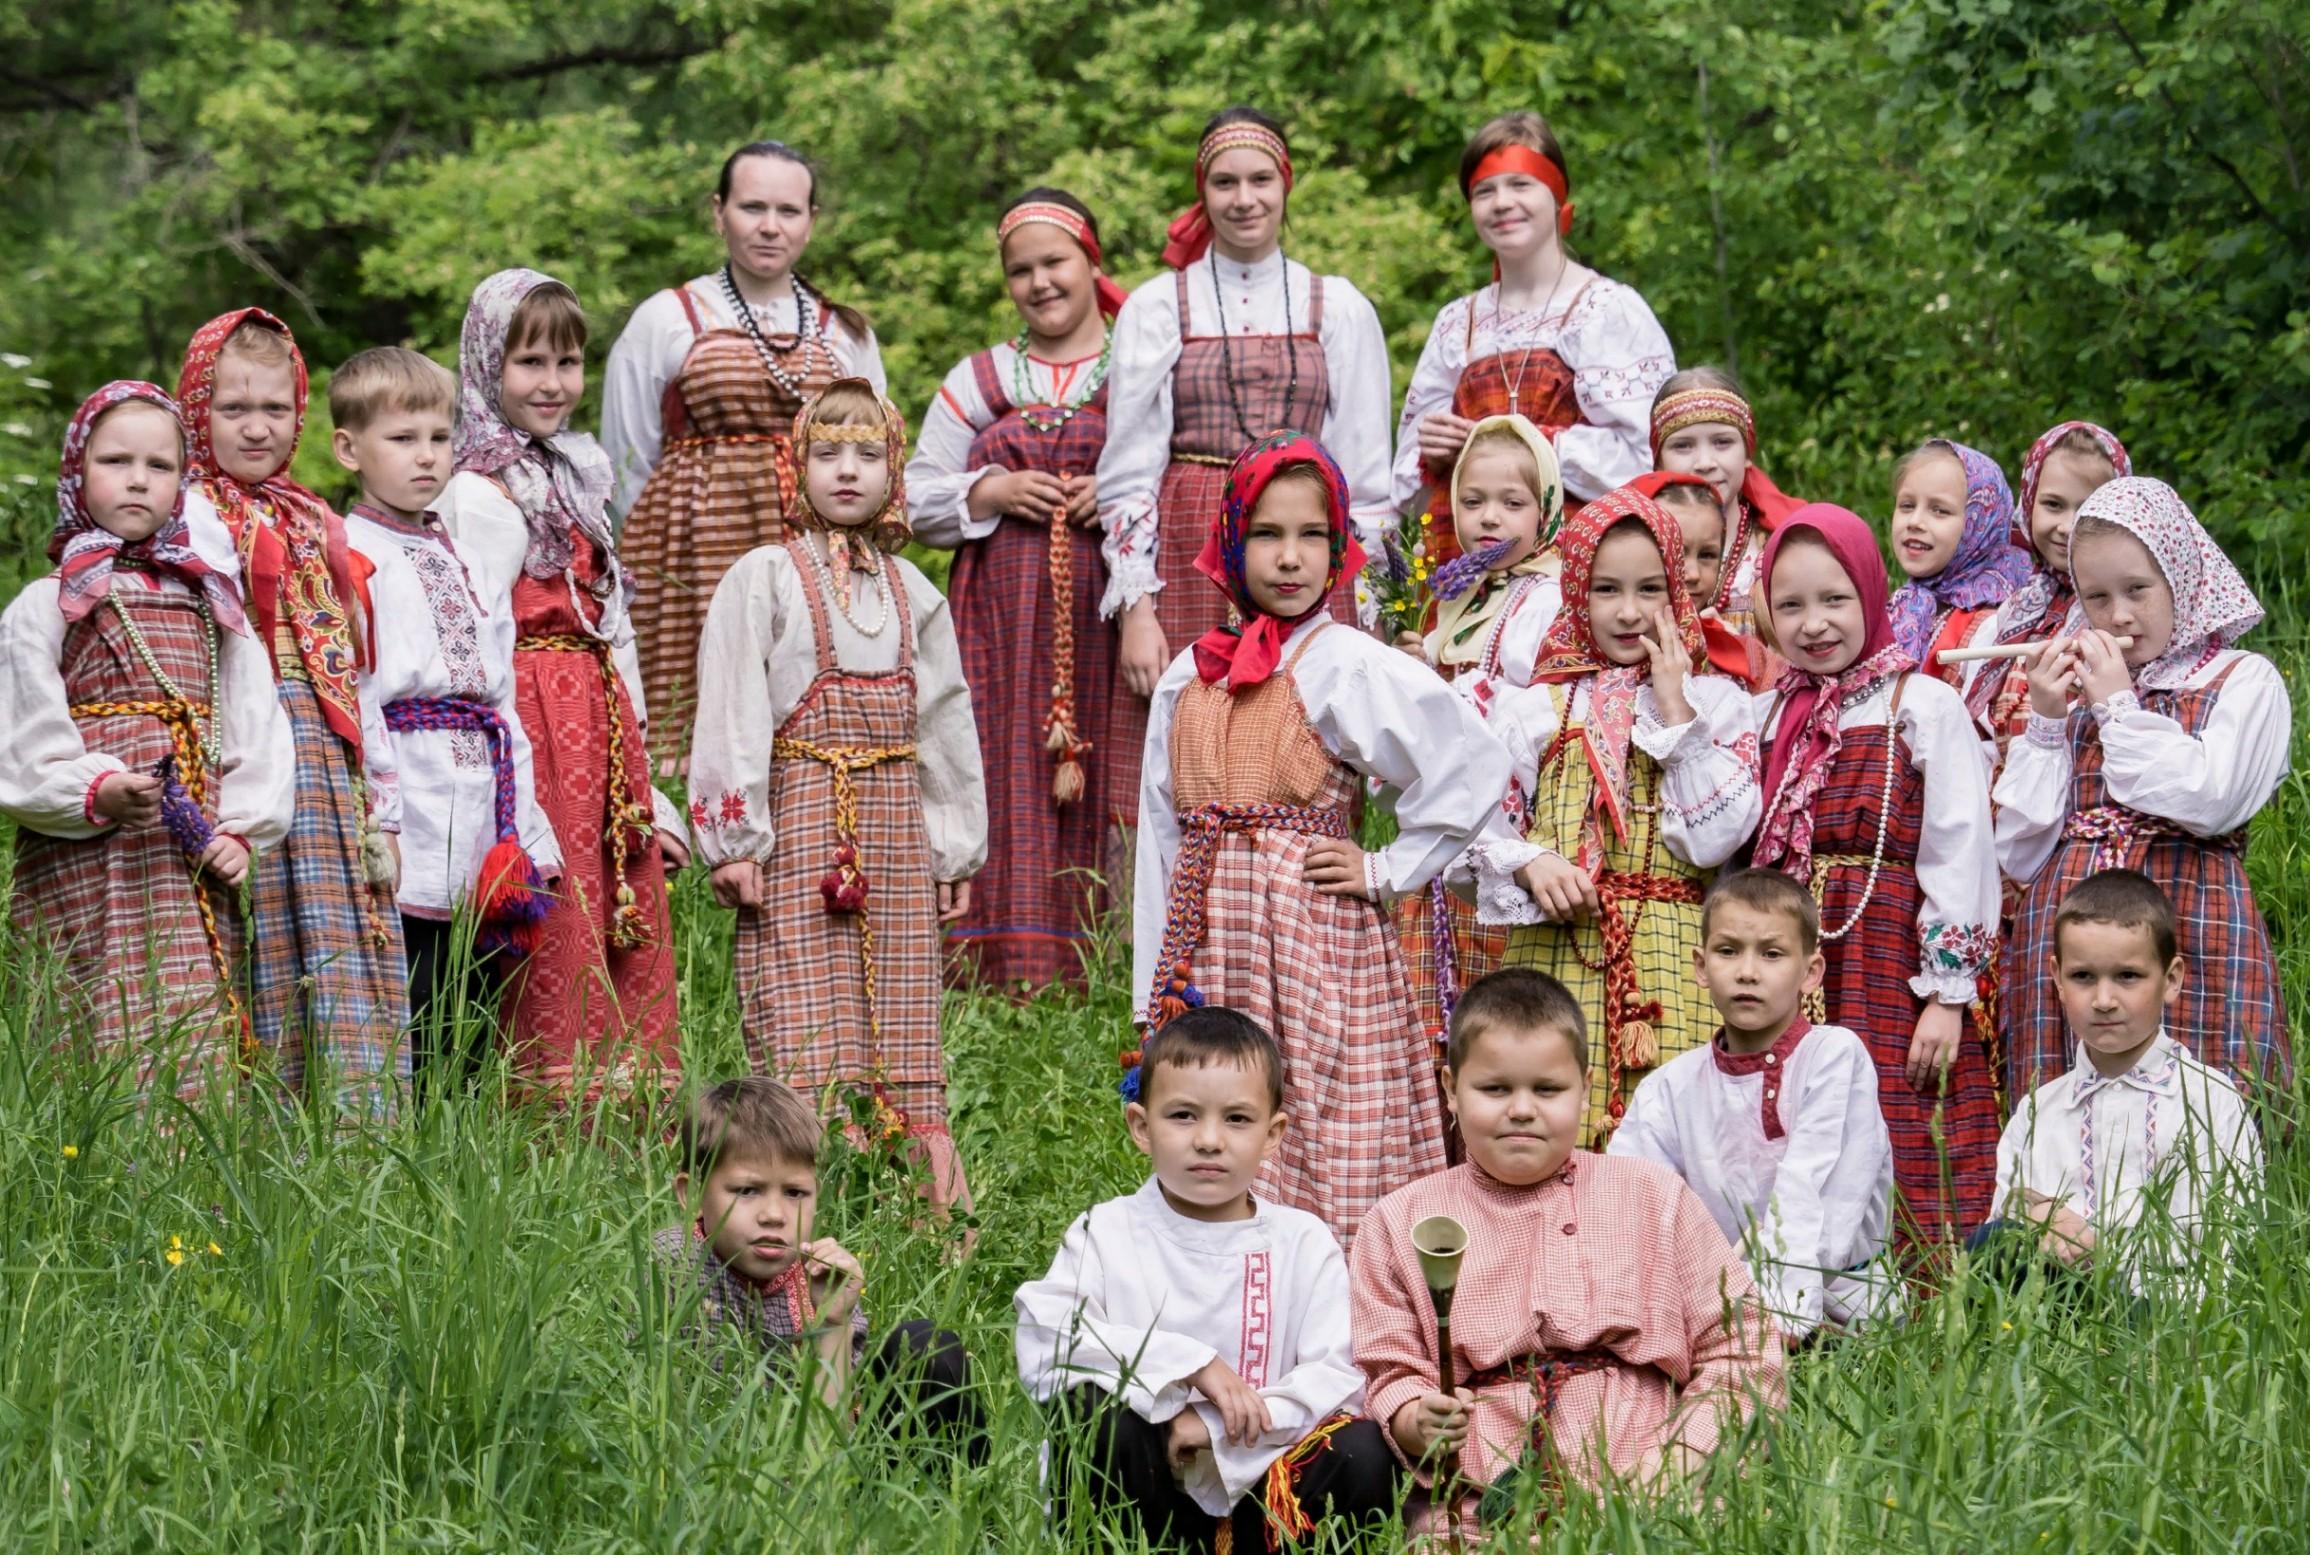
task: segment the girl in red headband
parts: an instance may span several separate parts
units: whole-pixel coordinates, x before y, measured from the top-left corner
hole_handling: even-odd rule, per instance
[[[1349,527],[1347,482],[1324,448],[1301,434],[1275,434],[1236,460],[1196,567],[1234,608],[1241,624],[1213,629],[1176,657],[1156,688],[1144,767],[1134,898],[1134,1016],[1157,1027],[1196,1004],[1228,1005],[1271,1029],[1285,1055],[1285,1106],[1293,1124],[1260,1179],[1260,1192],[1321,1217],[1345,1243],[1368,1208],[1388,1191],[1444,1165],[1445,1129],[1431,1048],[1419,1031],[1388,906],[1429,883],[1503,803],[1509,757],[1467,704],[1421,663],[1328,616],[1326,600],[1350,587],[1364,559]],[[1366,853],[1355,842],[1360,797],[1372,778],[1398,790],[1396,839],[1387,849]]]
[[[711,203],[713,226],[727,253],[718,268],[641,302],[611,350],[603,381],[601,439],[616,473],[610,511],[624,515],[617,544],[636,587],[633,616],[658,776],[676,776],[687,745],[695,698],[696,649],[708,604],[723,573],[749,549],[778,540],[793,494],[784,472],[792,421],[803,400],[840,376],[861,376],[883,392],[886,380],[874,332],[861,312],[829,299],[798,272],[819,215],[817,170],[801,153],[778,141],[742,145],[725,159]]]
[[[1033,990],[1055,980],[1081,984],[1087,931],[1107,913],[1108,842],[1118,768],[1135,774],[1137,754],[1117,748],[1108,728],[1117,695],[1115,633],[1097,613],[1108,579],[1097,536],[1097,465],[1107,434],[1108,317],[1121,305],[1122,292],[1103,271],[1097,226],[1087,207],[1065,191],[1036,187],[1014,199],[995,229],[1002,270],[1022,326],[1017,336],[956,363],[928,409],[905,481],[916,539],[956,553],[947,592],[974,711],[988,791],[989,852],[967,915],[947,936],[959,969],[989,987]]]
[[[1750,404],[1739,381],[1725,368],[1705,364],[1678,372],[1661,385],[1650,411],[1649,445],[1655,469],[1703,479],[1714,490],[1723,511],[1722,564],[1715,587],[1694,602],[1724,629],[1754,642],[1754,594],[1764,545],[1771,531],[1802,503],[1785,495],[1757,463],[1757,431]]]
[[[1173,224],[1165,258],[1174,268],[1137,288],[1117,319],[1111,381],[1111,427],[1098,472],[1098,496],[1110,577],[1102,611],[1121,622],[1121,669],[1128,690],[1113,739],[1127,760],[1143,741],[1144,702],[1173,654],[1226,620],[1227,602],[1203,586],[1192,567],[1234,458],[1277,429],[1302,432],[1341,452],[1353,526],[1372,545],[1387,519],[1389,364],[1377,314],[1344,277],[1315,275],[1282,252],[1285,210],[1295,171],[1281,126],[1255,109],[1235,106],[1212,117],[1196,157],[1196,202]],[[1352,579],[1331,593],[1329,609],[1344,621],[1357,610]],[[1124,772],[1125,810],[1137,788],[1136,772]]]
[[[1430,556],[1454,555],[1448,499],[1449,475],[1474,423],[1488,415],[1521,414],[1540,426],[1557,446],[1570,511],[1649,468],[1645,431],[1653,393],[1675,368],[1670,342],[1639,293],[1576,262],[1566,247],[1575,211],[1565,157],[1553,132],[1537,113],[1518,111],[1493,119],[1474,135],[1461,159],[1459,182],[1479,237],[1494,254],[1494,280],[1483,289],[1451,303],[1437,316],[1407,392],[1398,433],[1391,494],[1394,511],[1427,510]]]

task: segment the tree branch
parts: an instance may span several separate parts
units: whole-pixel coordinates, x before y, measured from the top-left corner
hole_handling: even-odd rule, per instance
[[[2199,155],[2226,175],[2261,222],[2276,232],[2287,245],[2299,252],[2306,245],[2275,218],[2234,163],[2200,139],[2163,83],[2157,87],[2158,95],[2188,143]],[[2152,64],[2112,4],[2108,9],[2114,28],[2145,73],[2153,70]]]

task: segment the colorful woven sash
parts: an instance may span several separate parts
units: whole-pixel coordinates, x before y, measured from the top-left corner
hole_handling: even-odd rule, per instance
[[[483,860],[475,900],[482,927],[483,948],[511,950],[523,954],[534,948],[538,928],[550,907],[538,872],[519,842],[516,781],[511,757],[510,730],[495,709],[487,704],[459,698],[408,698],[387,703],[382,711],[387,727],[395,732],[478,732],[487,738],[494,779],[493,812],[495,843]]]
[[[604,841],[609,851],[615,902],[608,938],[612,947],[625,951],[640,948],[649,942],[649,926],[629,877],[629,851],[632,842],[647,841],[654,825],[649,807],[632,799],[627,778],[618,676],[608,643],[594,637],[572,634],[549,634],[519,638],[515,644],[515,652],[586,652],[596,657],[604,687],[607,744]]]
[[[2113,803],[2072,812],[2063,829],[2064,840],[2085,841],[2095,845],[2089,870],[2094,871],[2126,866],[2136,850],[2160,839],[2187,840],[2218,851],[2239,852],[2245,847],[2246,835],[2244,828],[2220,836],[2200,837],[2163,818],[2148,815]]]

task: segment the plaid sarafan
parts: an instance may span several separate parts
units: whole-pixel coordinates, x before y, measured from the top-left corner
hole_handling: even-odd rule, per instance
[[[368,884],[362,856],[363,801],[354,784],[352,752],[328,724],[310,682],[290,678],[280,683],[279,695],[293,733],[297,771],[295,809],[289,833],[278,847],[255,858],[250,877],[250,1013],[256,1039],[270,1053],[279,1085],[291,1095],[379,1116],[389,1115],[410,1073],[406,980],[399,920],[391,895]]]
[[[1306,883],[1303,864],[1313,833],[1276,829],[1224,833],[1207,892],[1206,934],[1193,959],[1194,981],[1207,1003],[1241,1011],[1274,1033],[1284,1058],[1285,1104],[1293,1123],[1261,1177],[1258,1191],[1319,1216],[1346,1245],[1372,1203],[1399,1186],[1446,1163],[1435,1051],[1412,1011],[1392,917],[1372,901],[1324,895]],[[1236,695],[1196,679],[1181,692],[1172,733],[1175,799],[1183,813],[1205,805],[1271,804],[1352,813],[1362,780],[1324,748],[1311,728],[1287,668]]]
[[[796,554],[812,621],[817,676],[778,732],[770,793],[774,849],[764,866],[764,906],[738,914],[734,966],[748,1056],[756,1072],[774,1076],[811,1095],[854,1089],[890,1106],[928,1157],[938,1201],[954,1202],[965,1194],[948,1127],[940,1012],[941,970],[933,866],[918,769],[911,754],[917,728],[914,618],[896,563],[883,556],[879,580],[901,636],[898,663],[887,672],[846,671],[835,657],[824,584],[816,562]],[[841,845],[841,786],[828,761],[784,753],[800,745],[828,753],[909,752],[849,771],[846,781],[854,800],[857,864],[868,882],[863,912],[834,911],[823,888]]]
[[[708,327],[686,286],[677,292],[696,338],[664,394],[664,453],[623,525],[619,555],[637,585],[632,614],[642,668],[652,756],[662,772],[672,772],[686,759],[696,700],[696,653],[708,606],[721,578],[746,551],[781,539],[790,494],[783,485],[781,454],[801,402],[771,378],[751,340],[740,330]],[[788,355],[809,394],[831,382],[833,363],[824,352]],[[774,350],[791,350],[791,337],[770,337]]]
[[[189,862],[162,824],[71,840],[17,830],[11,921],[61,958],[84,1021],[78,1032],[101,1054],[133,1052],[140,1092],[173,1072],[177,1092],[188,1098],[232,1082],[241,1035],[204,928]],[[110,608],[98,608],[67,627],[59,667],[70,703],[150,703],[163,695]],[[138,591],[134,617],[157,663],[198,709],[205,727],[214,707],[205,626],[189,596]],[[173,750],[171,731],[159,717],[131,714],[76,718],[86,749],[118,758],[129,772],[148,772]],[[226,966],[237,964],[240,921],[230,892],[210,888]]]
[[[1925,782],[1905,742],[1880,725],[1849,728],[1814,804],[1812,875],[1823,926],[1831,930],[1850,921],[1866,895],[1867,907],[1845,937],[1825,945],[1827,965],[1823,1005],[1829,1019],[1861,1034],[1876,1064],[1879,1102],[1890,1133],[1900,1200],[1895,1224],[1902,1245],[1955,1241],[1986,1220],[1991,1208],[2000,1128],[1995,1062],[1970,1011],[1960,1049],[1941,1096],[1921,1095],[1904,1072],[1922,1002],[1910,985],[1920,968],[1920,918],[1925,896],[1914,869],[1924,824]],[[1871,887],[1871,867],[1889,758],[1894,768],[1882,858]]]
[[[2057,908],[2069,890],[2100,867],[2125,867],[2140,871],[2163,887],[2175,909],[2180,951],[2187,968],[2179,1003],[2167,1012],[2166,1030],[2201,1061],[2237,1080],[2290,1090],[2293,1066],[2273,948],[2244,867],[2245,830],[2215,839],[2143,830],[2115,849],[2088,836],[2067,834],[2023,894],[2003,956],[2000,1016],[2015,1097],[2069,1070],[2073,1043],[2050,972]],[[2071,816],[2111,808],[2099,731],[2088,709],[2072,713],[2068,726],[2073,753]],[[2171,718],[2193,736],[2208,727],[2227,671],[2205,686],[2176,692],[2136,689],[2144,711]]]

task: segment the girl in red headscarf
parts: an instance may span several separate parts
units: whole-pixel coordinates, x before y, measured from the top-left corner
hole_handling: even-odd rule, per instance
[[[1656,389],[1674,370],[1672,345],[1640,293],[1577,262],[1566,247],[1575,214],[1566,159],[1557,138],[1541,115],[1522,110],[1495,118],[1474,134],[1460,160],[1459,185],[1479,237],[1495,256],[1492,283],[1447,305],[1436,318],[1406,393],[1397,435],[1390,510],[1427,512],[1429,556],[1443,560],[1455,552],[1447,497],[1450,472],[1476,421],[1491,415],[1522,414],[1555,442],[1570,511],[1646,470],[1646,414]]]
[[[1298,431],[1342,452],[1349,509],[1357,537],[1371,547],[1392,519],[1387,474],[1390,377],[1385,341],[1373,305],[1343,276],[1314,274],[1283,252],[1284,221],[1295,170],[1281,125],[1254,108],[1232,107],[1212,117],[1197,148],[1194,203],[1172,225],[1164,257],[1171,269],[1135,289],[1117,319],[1111,377],[1111,427],[1098,470],[1098,500],[1110,578],[1101,613],[1120,620],[1120,670],[1131,695],[1120,703],[1114,748],[1129,764],[1143,741],[1145,702],[1174,653],[1224,622],[1228,603],[1199,584],[1193,564],[1233,460],[1254,443],[1279,430]],[[1352,578],[1330,596],[1330,612],[1351,621],[1357,608]],[[1125,811],[1137,797],[1138,769],[1127,764],[1118,774]]]
[[[1985,770],[1970,716],[1956,690],[1917,669],[1897,640],[1888,611],[1885,566],[1874,534],[1858,516],[1829,504],[1811,504],[1788,516],[1768,539],[1762,562],[1762,591],[1773,637],[1789,664],[1774,689],[1755,699],[1763,750],[1764,811],[1752,858],[1809,884],[1818,902],[1827,968],[1821,1010],[1813,1014],[1860,1032],[1877,1063],[1879,1097],[1894,1149],[1898,1233],[1904,1245],[1951,1242],[1986,1219],[1994,1185],[1999,1127],[1996,1068],[1981,1022],[1968,1018],[1994,953],[1998,879]]]
[[[263,644],[250,630],[231,563],[201,555],[184,515],[185,432],[175,401],[151,383],[118,380],[89,397],[71,421],[62,446],[51,576],[30,582],[0,617],[0,811],[17,825],[10,920],[64,961],[77,1037],[106,1058],[131,1057],[140,1089],[159,1082],[188,1097],[233,1072],[248,1032],[233,982],[241,935],[236,896],[254,847],[275,848],[288,830],[296,778],[294,756]]]
[[[296,746],[295,814],[287,838],[256,861],[251,874],[250,1012],[256,1039],[276,1061],[280,1085],[297,1096],[327,1086],[340,1102],[386,1111],[410,1074],[403,944],[394,892],[398,876],[399,794],[380,705],[361,694],[356,675],[374,662],[367,581],[380,568],[407,568],[399,553],[367,555],[353,548],[341,517],[290,473],[308,402],[307,368],[285,323],[260,309],[246,308],[211,319],[189,342],[179,385],[197,501],[221,518],[237,546],[251,625],[268,649]]]
[[[1157,1028],[1185,1008],[1209,1002],[1240,1010],[1273,1031],[1285,1056],[1285,1104],[1293,1125],[1261,1177],[1261,1191],[1318,1216],[1346,1243],[1367,1209],[1390,1190],[1444,1165],[1444,1129],[1433,1050],[1412,1009],[1389,906],[1434,878],[1502,804],[1509,758],[1472,709],[1424,665],[1329,616],[1326,600],[1350,585],[1365,558],[1351,531],[1347,480],[1319,443],[1303,435],[1275,434],[1236,460],[1197,567],[1235,608],[1241,624],[1212,629],[1174,660],[1155,689],[1141,788],[1134,919],[1134,1017]],[[1358,797],[1370,778],[1397,789],[1397,840],[1368,854],[1354,842]],[[1136,1097],[1136,1068],[1125,1079],[1125,1096]]]
[[[1745,684],[1703,672],[1702,625],[1686,591],[1681,539],[1674,519],[1642,492],[1622,487],[1589,504],[1559,533],[1564,602],[1541,647],[1531,687],[1512,695],[1495,724],[1519,765],[1515,781],[1531,798],[1530,823],[1523,837],[1493,835],[1470,851],[1484,919],[1514,925],[1503,963],[1548,971],[1576,995],[1589,1017],[1592,1060],[1583,1142],[1601,1149],[1640,1079],[1667,1059],[1707,1042],[1717,1023],[1711,1005],[1689,975],[1701,938],[1701,899],[1711,872],[1747,842],[1760,810],[1749,699]]]
[[[1097,534],[1097,466],[1105,441],[1111,317],[1123,302],[1120,288],[1104,273],[1096,224],[1086,206],[1062,190],[1036,187],[1012,201],[995,232],[1003,273],[1023,327],[1017,336],[955,364],[926,413],[905,485],[916,540],[957,551],[947,590],[974,710],[988,787],[989,853],[967,916],[947,937],[954,971],[987,986],[1022,992],[1061,980],[1080,987],[1087,937],[1106,916],[1110,823],[1127,799],[1115,791],[1119,770],[1136,773],[1136,752],[1119,752],[1108,730],[1117,695],[1115,632],[1098,616],[1107,576]]]

